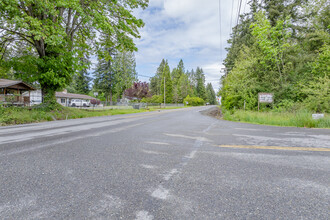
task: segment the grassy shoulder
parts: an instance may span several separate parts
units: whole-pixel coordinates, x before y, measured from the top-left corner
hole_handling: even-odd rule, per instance
[[[141,112],[155,111],[159,109],[159,107],[151,107],[147,109],[94,109],[92,108],[87,110],[85,109],[71,108],[59,106],[57,108],[53,109],[38,108],[20,107],[21,108],[16,107],[0,108],[0,126],[22,124],[43,122],[48,121],[62,120],[82,118],[102,116],[106,116],[122,114],[143,113]],[[168,107],[165,109],[172,109],[179,108],[181,107]]]
[[[223,111],[223,119],[233,121],[246,122],[256,124],[270,125],[281,126],[296,127],[319,128],[330,128],[330,115],[326,113],[324,118],[316,120],[312,119],[312,113],[306,110],[302,110],[295,112],[259,112],[251,111],[237,110],[232,112],[228,111]]]

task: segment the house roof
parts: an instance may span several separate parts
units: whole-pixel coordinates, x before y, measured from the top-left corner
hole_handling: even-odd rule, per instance
[[[68,93],[62,92],[56,92],[55,96],[58,98],[66,98],[81,99],[86,99],[91,100],[89,99],[94,99],[96,98],[87,95],[79,94]]]
[[[22,81],[18,81],[5,79],[0,79],[0,88],[5,88],[22,89],[35,90],[35,88],[28,84]]]

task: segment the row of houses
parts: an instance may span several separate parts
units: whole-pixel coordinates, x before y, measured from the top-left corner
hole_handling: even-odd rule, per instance
[[[9,103],[18,106],[29,106],[42,103],[42,95],[41,91],[26,83],[22,81],[9,80],[5,79],[0,79],[0,102],[7,104]],[[55,95],[58,103],[64,106],[70,106],[74,105],[75,101],[79,100],[84,101],[89,101],[96,98],[86,95],[69,93],[65,90],[62,92],[56,92]]]

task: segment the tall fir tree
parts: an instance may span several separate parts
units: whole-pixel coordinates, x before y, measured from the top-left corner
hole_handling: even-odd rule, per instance
[[[165,59],[162,59],[161,63],[160,64],[154,77],[151,77],[150,81],[150,85],[151,93],[154,95],[160,95],[161,93],[161,87],[162,77],[166,62],[165,63]]]
[[[206,87],[206,102],[207,102],[212,105],[215,105],[216,103],[216,96],[215,92],[211,83],[208,83]]]
[[[72,92],[80,94],[88,94],[90,90],[90,85],[92,78],[91,78],[89,73],[88,70],[90,66],[89,56],[87,55],[86,54],[84,58],[80,58],[80,62],[79,65],[81,66],[81,70],[73,76],[73,80],[71,84],[73,86],[69,87],[72,88],[73,91]],[[68,90],[70,93],[69,89]]]
[[[197,67],[196,72],[196,82],[197,80],[196,88],[196,92],[198,97],[204,99],[204,100],[206,99],[205,82],[205,76],[203,72],[202,68]]]
[[[113,67],[115,75],[115,83],[114,87],[116,98],[119,99],[123,96],[125,90],[131,87],[131,86],[137,79],[136,64],[135,57],[133,52],[123,51],[124,52],[119,52],[115,58],[113,63]]]
[[[94,90],[98,91],[103,93],[106,99],[106,101],[110,101],[111,105],[112,103],[112,97],[114,92],[115,76],[115,72],[112,64],[113,58],[117,52],[114,48],[109,48],[105,50],[107,50],[107,55],[111,57],[107,60],[104,58],[98,58],[98,62],[96,66],[96,69],[94,73]]]

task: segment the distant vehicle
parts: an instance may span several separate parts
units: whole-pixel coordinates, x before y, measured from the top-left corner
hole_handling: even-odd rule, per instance
[[[207,102],[206,105],[207,105],[211,104]]]
[[[70,106],[73,107],[90,107],[90,102],[85,100],[77,99],[72,99],[71,102]]]

